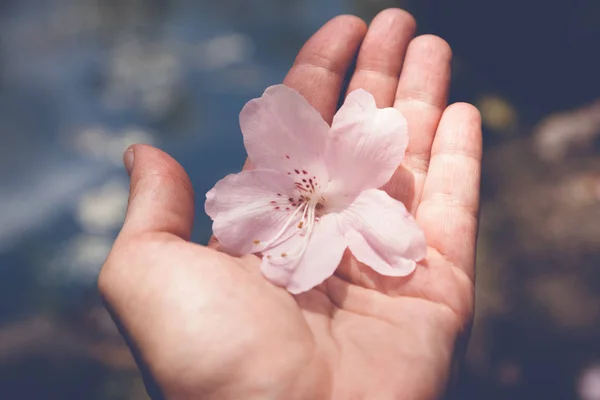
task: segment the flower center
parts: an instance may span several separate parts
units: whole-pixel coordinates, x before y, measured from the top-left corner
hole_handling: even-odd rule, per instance
[[[283,244],[290,239],[295,243],[284,252],[276,254],[272,252],[264,252],[264,256],[268,258],[272,263],[281,265],[300,260],[304,254],[308,245],[309,240],[314,229],[322,216],[326,214],[326,207],[327,201],[321,194],[323,190],[316,176],[311,176],[306,170],[294,169],[293,172],[288,172],[288,175],[293,175],[298,197],[291,197],[287,199],[287,204],[285,208],[290,214],[281,230],[270,240],[265,245],[265,250]],[[282,206],[279,201],[270,201],[276,211],[282,210]],[[296,227],[297,231],[290,235],[286,235],[290,227],[297,220]],[[301,216],[299,222],[297,217],[301,212]],[[297,235],[301,238],[299,241]],[[278,197],[282,197],[279,193]]]
[[[320,217],[317,214],[317,205],[320,209],[324,209],[322,203],[309,200],[302,205],[298,210],[304,210],[301,218],[297,225],[298,232],[286,240],[290,240],[294,241],[293,246],[280,254],[266,253],[263,255],[270,260],[272,264],[281,265],[298,262],[302,257],[306,251],[310,238],[315,226],[318,222]],[[294,220],[293,215],[287,222],[284,231],[290,226],[290,223]],[[299,240],[294,238],[298,236],[302,239]]]

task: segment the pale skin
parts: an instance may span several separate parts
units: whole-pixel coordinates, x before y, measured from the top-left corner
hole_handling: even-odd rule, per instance
[[[379,107],[396,106],[408,120],[410,140],[405,161],[384,189],[405,203],[425,232],[429,248],[427,257],[412,275],[402,278],[383,277],[355,261],[348,252],[335,276],[309,292],[295,296],[267,281],[259,271],[260,259],[253,255],[235,258],[218,251],[218,245],[205,246],[189,242],[194,212],[194,199],[190,180],[180,165],[168,155],[152,147],[136,144],[124,155],[131,178],[131,194],[126,220],[99,277],[99,289],[112,315],[131,346],[153,396],[174,399],[382,399],[421,400],[441,398],[447,389],[455,362],[460,359],[473,315],[475,249],[478,220],[481,149],[481,118],[476,108],[464,102],[447,106],[451,53],[448,43],[432,35],[414,37],[415,20],[403,10],[391,9],[381,12],[368,27],[357,17],[340,16],[327,23],[304,45],[283,83],[301,92],[329,123],[335,112],[343,78],[356,52],[359,58],[348,91],[361,88],[373,93]]]

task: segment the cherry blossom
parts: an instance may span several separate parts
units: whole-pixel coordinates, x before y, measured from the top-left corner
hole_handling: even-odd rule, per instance
[[[261,270],[269,280],[295,294],[310,290],[331,276],[339,265],[347,247],[358,260],[385,276],[405,276],[413,272],[418,261],[425,257],[426,245],[424,234],[404,205],[380,189],[392,176],[403,160],[408,141],[406,120],[400,112],[393,108],[378,109],[372,95],[362,89],[351,92],[329,126],[307,100],[294,90],[283,85],[266,88],[263,96],[247,103],[240,113],[240,125],[249,159],[254,169],[226,176],[207,193],[206,212],[212,218],[214,235],[225,250],[238,255],[253,253],[262,256]]]

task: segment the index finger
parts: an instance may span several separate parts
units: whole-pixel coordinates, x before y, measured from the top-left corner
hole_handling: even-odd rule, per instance
[[[294,89],[304,96],[312,106],[318,110],[326,122],[331,123],[335,113],[345,75],[366,33],[367,29],[365,22],[354,16],[345,15],[334,18],[328,22],[313,35],[301,49],[291,69],[284,80],[284,84]]]

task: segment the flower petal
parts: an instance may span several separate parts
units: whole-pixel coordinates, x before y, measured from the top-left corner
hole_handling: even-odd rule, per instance
[[[298,294],[309,290],[320,284],[334,273],[340,262],[347,245],[345,240],[338,228],[336,215],[324,215],[316,224],[312,233],[309,238],[304,254],[298,259],[293,259],[294,253],[301,249],[306,238],[299,235],[294,236],[280,245],[275,247],[264,253],[261,268],[264,275],[275,284],[286,287],[291,294]]]
[[[229,175],[222,179],[206,194],[205,212],[213,219],[213,233],[223,247],[232,252],[239,254],[244,254],[260,252],[269,247],[271,241],[279,235],[279,239],[275,243],[285,240],[298,231],[297,225],[301,218],[302,212],[294,213],[298,207],[292,207],[290,199],[297,196],[297,192],[293,179],[283,173],[270,170],[253,170]],[[289,220],[289,227],[285,226]]]
[[[304,97],[292,89],[284,85],[276,85],[267,88],[261,98],[251,100],[245,105],[240,114],[240,124],[244,137],[244,144],[250,160],[254,167],[272,169],[292,174],[305,170],[307,175],[318,176],[322,182],[327,179],[326,168],[323,161],[329,127],[317,110],[312,107]]]
[[[350,93],[334,118],[330,134],[326,158],[331,185],[331,189],[347,194],[357,193],[365,189],[379,188],[387,182],[402,162],[408,142],[407,123],[403,115],[397,110],[393,108],[378,109],[372,94],[360,89]]]
[[[392,198],[382,190],[370,189],[360,194],[340,215],[340,228],[345,232],[345,236],[349,243],[348,247],[356,258],[382,275],[395,276],[404,276],[409,274],[416,268],[416,262],[424,258],[426,254],[426,243],[424,233],[402,203]]]

